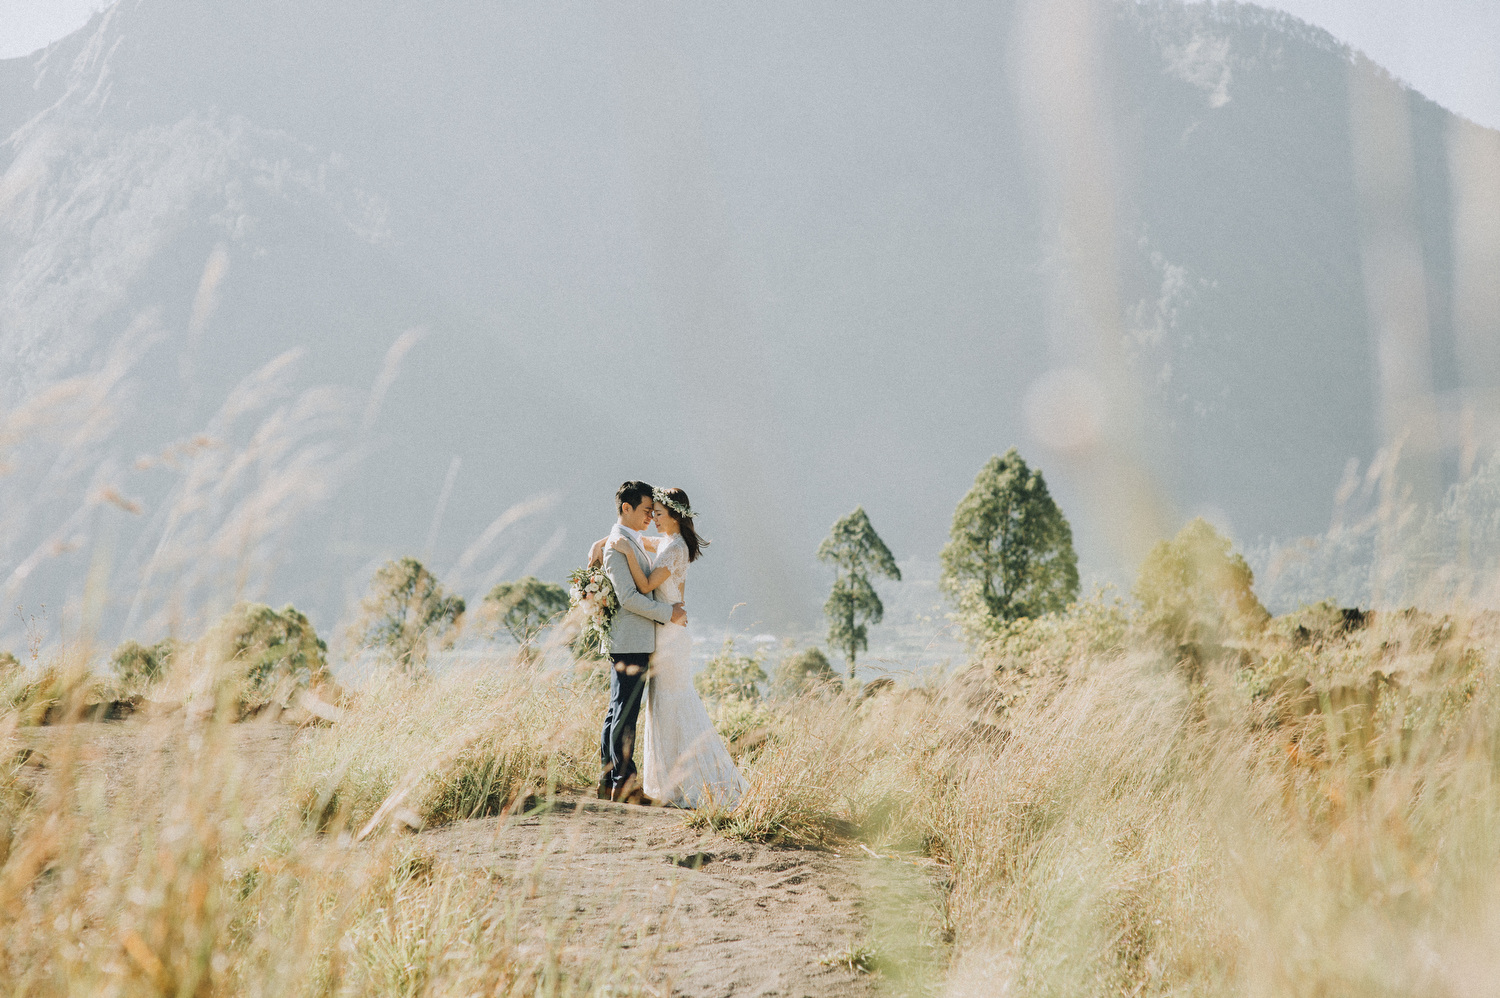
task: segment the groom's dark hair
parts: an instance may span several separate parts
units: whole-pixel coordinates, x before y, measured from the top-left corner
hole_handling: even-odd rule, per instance
[[[652,486],[640,481],[625,481],[617,490],[615,497],[616,505],[618,514],[623,512],[623,505],[627,504],[635,508],[639,506],[643,499],[652,497],[654,490]]]

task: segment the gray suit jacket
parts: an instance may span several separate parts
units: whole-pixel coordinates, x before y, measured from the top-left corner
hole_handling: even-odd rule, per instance
[[[672,615],[672,605],[658,598],[656,591],[645,595],[639,592],[624,556],[607,544],[603,557],[603,568],[613,587],[620,604],[606,642],[606,651],[610,654],[650,653],[655,651],[655,625],[669,623]],[[645,551],[631,538],[627,537],[643,570],[649,575],[651,562]]]

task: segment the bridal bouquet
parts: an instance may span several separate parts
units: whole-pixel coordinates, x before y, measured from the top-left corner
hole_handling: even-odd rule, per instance
[[[602,652],[615,614],[620,606],[612,585],[602,567],[582,567],[573,570],[570,576],[570,609],[583,608],[586,620],[579,639],[583,645],[596,644]]]

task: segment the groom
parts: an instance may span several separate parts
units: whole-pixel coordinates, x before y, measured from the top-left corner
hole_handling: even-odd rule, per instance
[[[611,662],[610,701],[601,736],[601,761],[604,769],[599,788],[599,798],[634,803],[646,803],[633,758],[638,714],[647,676],[650,655],[655,649],[655,625],[659,623],[685,623],[686,617],[682,604],[668,604],[658,599],[655,591],[644,595],[637,589],[624,555],[612,549],[615,538],[622,537],[633,547],[640,566],[649,569],[650,561],[639,538],[651,521],[653,509],[653,487],[641,481],[625,481],[616,492],[617,522],[603,551],[603,567],[620,603],[605,644]]]

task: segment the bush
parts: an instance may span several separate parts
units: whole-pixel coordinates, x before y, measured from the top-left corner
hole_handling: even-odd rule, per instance
[[[758,652],[753,656],[740,655],[735,652],[732,639],[726,639],[718,655],[711,659],[703,670],[694,676],[694,682],[700,694],[706,698],[719,700],[728,699],[752,700],[760,697],[760,685],[768,680],[762,664],[763,653]]]
[[[1117,656],[1125,651],[1129,620],[1126,609],[1117,598],[1110,598],[1106,589],[1100,589],[1089,599],[1072,604],[1065,612],[1033,618],[1021,618],[1006,625],[980,649],[978,660],[996,672],[1062,673],[1077,663],[1090,663]]]
[[[1172,541],[1160,541],[1145,559],[1132,592],[1142,607],[1141,622],[1148,633],[1176,647],[1214,648],[1229,639],[1245,637],[1262,629],[1270,616],[1252,592],[1253,574],[1242,556],[1232,552],[1231,544],[1200,517],[1187,524]]]
[[[774,706],[771,701],[727,698],[715,704],[710,714],[715,729],[726,743],[734,757],[742,762],[742,752],[760,745],[776,717]],[[738,744],[743,739],[746,744]]]
[[[288,706],[297,690],[332,682],[326,659],[326,643],[318,637],[307,617],[289,604],[278,611],[263,604],[241,603],[232,608],[193,649],[196,662],[207,671],[208,680],[221,704],[236,703],[241,711],[275,703]]]
[[[111,659],[111,667],[121,683],[131,685],[147,685],[155,682],[163,676],[177,649],[176,642],[169,638],[150,646],[144,646],[134,641],[127,641],[118,646]]]
[[[797,654],[784,658],[777,668],[775,684],[778,691],[785,695],[796,696],[821,687],[838,683],[838,677],[825,654],[817,647],[810,647]]]
[[[54,662],[34,672],[16,669],[9,675],[0,695],[0,706],[6,710],[16,725],[23,726],[50,724],[79,718],[90,708],[113,699],[114,691],[111,686],[77,664]]]

